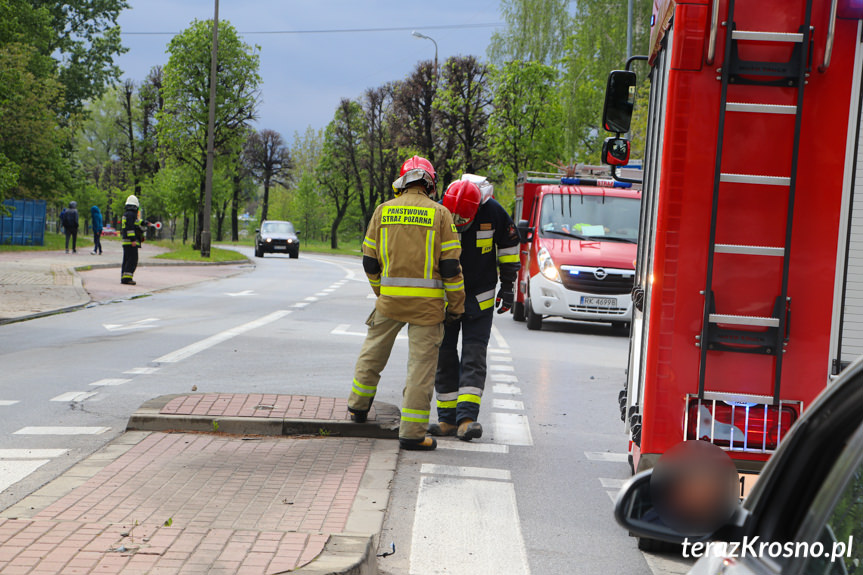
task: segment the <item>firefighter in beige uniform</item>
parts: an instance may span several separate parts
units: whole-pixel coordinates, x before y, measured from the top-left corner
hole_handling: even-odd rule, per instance
[[[378,297],[374,310],[367,321],[368,333],[356,364],[348,408],[357,423],[365,422],[382,372],[389,358],[396,336],[404,325],[408,324],[409,354],[399,433],[401,448],[417,450],[432,450],[437,446],[434,438],[426,437],[439,348],[443,335],[443,322],[458,319],[464,311],[464,285],[459,260],[461,248],[451,214],[446,208],[430,199],[435,187],[435,172],[429,160],[415,156],[403,164],[400,177],[392,184],[399,196],[378,206],[369,225],[363,245],[363,266],[373,290]]]

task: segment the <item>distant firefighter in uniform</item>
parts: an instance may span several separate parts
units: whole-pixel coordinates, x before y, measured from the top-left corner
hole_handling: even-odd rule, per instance
[[[121,271],[121,284],[137,285],[133,278],[138,262],[138,250],[143,242],[144,236],[143,223],[139,215],[139,199],[134,195],[129,195],[126,201],[121,223],[120,235],[122,240],[123,256]]]
[[[433,450],[437,446],[434,438],[426,437],[434,385],[434,377],[445,321],[456,321],[464,310],[464,284],[459,262],[460,245],[450,211],[429,198],[435,191],[435,170],[428,160],[415,156],[403,163],[400,176],[393,184],[397,197],[377,207],[369,225],[363,244],[363,266],[377,299],[375,309],[366,321],[368,332],[357,362],[348,407],[356,423],[365,422],[374,399],[381,372],[386,365],[397,335],[404,325],[408,325],[409,351],[406,384],[404,389],[399,432],[400,447],[413,450]]]
[[[438,423],[430,425],[429,434],[440,436],[457,436],[460,440],[469,441],[482,436],[482,425],[477,421],[486,378],[487,365],[486,358],[494,307],[498,308],[498,314],[511,310],[514,297],[514,286],[520,266],[519,255],[519,236],[513,221],[505,210],[493,197],[493,186],[483,177],[465,173],[461,180],[451,183],[444,196],[443,203],[451,212],[460,235],[462,250],[460,259],[464,277],[466,299],[464,315],[457,321],[447,325],[439,353],[435,385],[437,399]],[[459,331],[462,337],[461,359],[458,352]],[[494,296],[499,274],[501,287]]]

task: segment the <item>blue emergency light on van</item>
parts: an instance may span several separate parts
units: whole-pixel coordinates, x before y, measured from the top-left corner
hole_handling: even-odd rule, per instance
[[[566,177],[561,177],[561,185],[585,185],[616,188],[631,188],[633,184],[626,182],[620,182],[615,180],[590,178]]]

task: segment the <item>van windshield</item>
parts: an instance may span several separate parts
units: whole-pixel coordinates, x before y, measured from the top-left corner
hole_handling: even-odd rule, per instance
[[[544,197],[541,205],[540,230],[542,235],[548,237],[573,237],[579,239],[618,241],[632,243],[637,242],[639,219],[640,201],[636,198],[572,194],[549,194]]]
[[[263,224],[262,229],[262,233],[279,234],[287,234],[294,233],[294,228],[291,222],[268,222]]]

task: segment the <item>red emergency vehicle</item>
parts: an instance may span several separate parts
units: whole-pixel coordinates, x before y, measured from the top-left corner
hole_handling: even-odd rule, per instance
[[[652,467],[663,452],[682,440],[707,440],[725,449],[737,464],[744,494],[789,429],[836,372],[863,351],[863,149],[860,140],[863,10],[860,0],[655,0],[649,54],[650,98],[627,385],[621,393],[621,414],[630,437],[629,450],[634,471]],[[626,72],[613,72],[609,81],[604,124],[613,131],[625,133],[633,95]],[[622,144],[619,138],[612,141],[605,160],[614,163]]]
[[[522,234],[521,263],[513,312],[515,321],[526,321],[529,330],[541,329],[544,315],[578,320],[610,322],[619,329],[629,324],[632,316],[631,292],[633,283],[641,192],[630,183],[615,182],[612,178],[595,178],[598,170],[610,176],[606,167],[583,167],[581,173],[570,177],[560,174],[526,173],[519,176],[516,191],[515,214]]]

